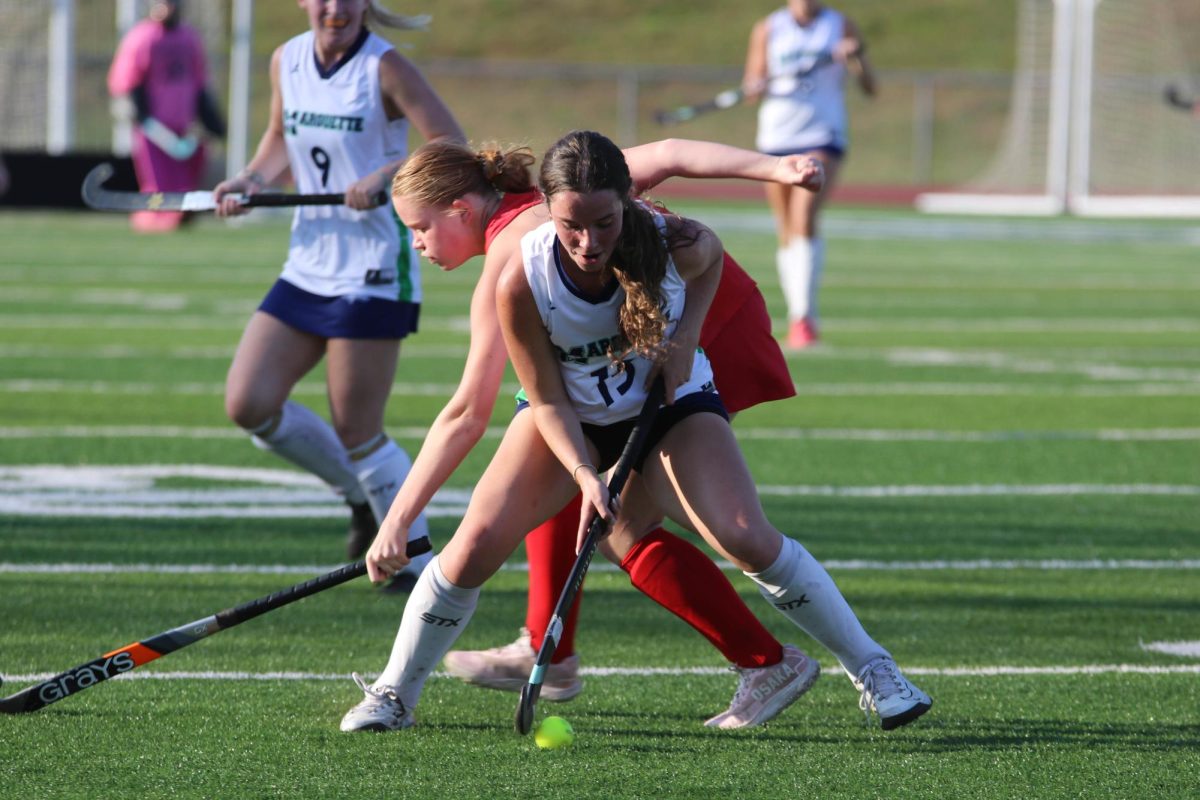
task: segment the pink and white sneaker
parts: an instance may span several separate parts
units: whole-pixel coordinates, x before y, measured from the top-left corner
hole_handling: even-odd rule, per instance
[[[501,647],[478,651],[449,651],[442,661],[450,674],[468,683],[497,690],[519,692],[528,681],[537,654],[532,648],[530,631],[523,627],[517,640]],[[547,668],[540,694],[541,698],[550,701],[564,701],[572,699],[583,691],[583,683],[579,676],[579,657],[575,653],[559,663],[551,663]]]
[[[706,721],[705,726],[725,729],[733,729],[757,726],[774,718],[812,687],[820,675],[820,664],[793,645],[784,645],[782,660],[776,664],[761,668],[732,667],[740,676],[739,685],[728,709]]]

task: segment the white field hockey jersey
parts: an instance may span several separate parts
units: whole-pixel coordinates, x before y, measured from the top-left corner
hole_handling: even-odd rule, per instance
[[[767,17],[767,63],[768,85],[759,107],[756,147],[762,152],[780,153],[830,145],[844,149],[847,145],[847,116],[844,97],[846,73],[845,65],[832,59],[833,50],[844,35],[844,17],[838,12],[825,7],[808,26],[801,26],[785,7]]]
[[[393,46],[370,32],[331,73],[322,74],[315,55],[311,30],[285,43],[278,74],[283,106],[283,125],[289,160],[297,191],[308,194],[339,193],[367,174],[407,154],[408,120],[389,121],[383,105],[379,76],[379,58]],[[289,250],[282,277],[305,291],[328,297],[358,295],[419,302],[421,296],[417,257],[409,235],[388,202],[378,208],[360,212],[344,206],[297,206],[293,220]]]
[[[640,356],[627,356],[624,369],[620,371],[607,354],[609,342],[619,336],[618,313],[626,294],[614,281],[614,291],[600,300],[591,300],[581,296],[563,270],[553,222],[547,222],[524,236],[521,241],[524,270],[542,320],[559,357],[565,388],[582,422],[605,425],[637,416],[646,396],[645,378],[652,366],[650,361]],[[685,307],[685,284],[670,259],[662,288],[667,322],[666,336],[673,334]],[[707,357],[697,348],[690,380],[675,391],[677,398],[712,386],[713,376]],[[661,215],[656,215],[661,230],[663,222]]]

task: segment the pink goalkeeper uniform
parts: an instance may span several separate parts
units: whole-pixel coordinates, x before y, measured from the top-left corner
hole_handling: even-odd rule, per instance
[[[151,20],[142,20],[122,38],[108,74],[108,89],[113,96],[125,95],[142,86],[150,115],[179,135],[183,135],[196,118],[198,100],[207,83],[206,61],[202,39],[194,28],[182,23],[170,28]],[[187,191],[195,189],[203,164],[202,147],[189,159],[177,162],[146,139],[139,128],[135,131],[132,153],[140,187],[145,191]]]

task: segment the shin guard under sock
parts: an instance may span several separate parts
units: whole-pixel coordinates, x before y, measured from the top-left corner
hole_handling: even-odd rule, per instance
[[[410,708],[416,707],[424,684],[467,625],[477,605],[480,588],[466,589],[453,584],[443,575],[436,556],[419,577],[407,601],[389,661],[375,684],[392,686],[403,703]]]
[[[556,604],[576,559],[575,546],[581,508],[581,496],[577,494],[560,512],[528,534],[525,541],[529,572],[526,626],[530,633],[531,645],[535,651],[539,649]],[[574,654],[574,638],[583,590],[582,586],[563,622],[562,633],[550,663],[558,663]]]
[[[633,586],[687,623],[712,643],[732,663],[741,667],[758,668],[778,663],[782,657],[782,646],[746,606],[724,574],[709,556],[690,543],[659,527],[637,542],[626,555],[619,566],[629,574]]]
[[[824,568],[795,540],[784,536],[780,553],[774,564],[760,573],[744,573],[757,583],[764,598],[794,623],[833,653],[845,669],[855,675],[873,658],[891,655],[869,636]]]
[[[356,504],[364,502],[365,498],[345,449],[331,425],[310,409],[292,400],[287,400],[278,416],[258,428],[250,431],[254,444],[261,449],[273,452],[325,481],[348,501]]]

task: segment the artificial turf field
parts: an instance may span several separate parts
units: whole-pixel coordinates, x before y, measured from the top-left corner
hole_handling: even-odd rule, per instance
[[[900,212],[829,212],[824,343],[788,359],[801,396],[744,413],[735,424],[770,518],[824,561],[867,627],[936,701],[932,712],[911,727],[888,733],[864,725],[856,695],[830,655],[766,606],[747,578],[730,573],[745,599],[776,634],[817,654],[826,672],[813,690],[775,721],[754,731],[711,732],[700,723],[727,704],[736,681],[701,637],[629,588],[625,575],[597,564],[588,581],[578,640],[588,689],[571,704],[539,703],[539,714],[564,714],[579,734],[573,749],[543,753],[511,730],[516,697],[436,678],[428,684],[413,731],[351,737],[336,730],[342,714],[361,697],[347,675],[383,667],[403,603],[359,580],[262,617],[31,715],[0,718],[0,797],[679,797],[1180,798],[1200,796],[1200,289],[1200,225],[932,220]],[[283,259],[288,226],[280,218],[231,228],[209,220],[168,238],[133,237],[120,217],[5,213],[0,220],[0,665],[4,695],[113,649],[313,576],[340,562],[345,513],[322,487],[252,446],[223,419],[221,383],[240,330]],[[455,386],[466,349],[465,306],[478,264],[449,274],[426,270],[422,332],[406,343],[388,414],[388,429],[415,453],[423,431]],[[760,283],[777,320],[783,313],[763,209],[697,208]],[[488,585],[461,646],[476,648],[510,642],[523,619],[525,579],[522,552]],[[433,505],[434,542],[444,544],[511,408],[502,397],[489,435]],[[324,412],[322,376],[314,375],[296,395]]]

